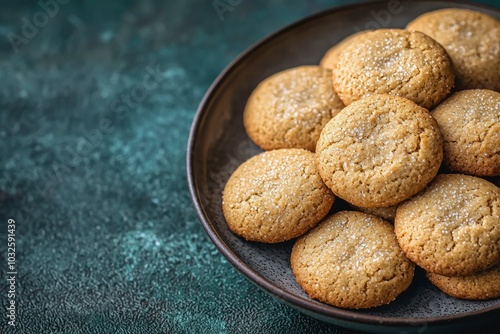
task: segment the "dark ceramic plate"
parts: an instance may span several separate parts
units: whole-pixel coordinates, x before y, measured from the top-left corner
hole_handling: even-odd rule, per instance
[[[500,20],[500,10],[472,4],[440,1],[410,2],[390,1],[360,4],[332,9],[302,20],[275,33],[250,48],[229,65],[220,75],[209,89],[200,105],[191,128],[187,156],[187,172],[192,199],[204,228],[214,243],[231,264],[256,285],[280,300],[305,313],[322,320],[353,329],[383,332],[411,332],[420,333],[478,326],[482,322],[493,320],[500,314],[500,300],[480,301],[463,301],[446,296],[427,281],[419,270],[410,288],[389,305],[366,310],[346,310],[333,307],[309,298],[296,282],[289,265],[289,258],[292,242],[270,245],[247,242],[231,233],[226,224],[221,208],[221,194],[226,181],[237,166],[250,157],[260,152],[247,136],[243,127],[242,113],[248,97],[257,84],[270,75],[281,70],[304,64],[317,64],[327,49],[347,36],[359,30],[387,27],[403,27],[418,15],[431,10],[447,7],[467,8],[482,11]]]

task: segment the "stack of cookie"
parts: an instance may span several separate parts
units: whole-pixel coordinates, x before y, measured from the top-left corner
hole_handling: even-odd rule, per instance
[[[458,298],[471,299],[500,298],[500,189],[490,181],[500,173],[500,22],[482,13],[458,9],[445,9],[424,14],[408,24],[407,29],[380,29],[354,34],[328,50],[318,66],[302,66],[277,73],[263,81],[251,94],[244,112],[244,126],[250,138],[265,151],[241,164],[230,177],[223,191],[223,212],[229,227],[233,232],[249,241],[271,243],[295,239],[290,259],[295,279],[310,297],[335,306],[346,308],[368,308],[390,303],[411,284],[416,265],[426,271],[428,279],[445,293]],[[336,198],[346,202],[352,209],[339,211],[331,208]]]

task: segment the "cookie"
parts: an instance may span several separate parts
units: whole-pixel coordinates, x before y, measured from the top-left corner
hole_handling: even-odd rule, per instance
[[[500,22],[485,14],[475,11],[463,9],[450,8],[437,10],[423,14],[412,21],[405,28],[409,30],[423,32],[434,39],[443,46],[452,59],[456,76],[456,84],[459,90],[475,88],[485,88],[500,91]]]
[[[325,126],[318,141],[316,150],[318,171],[328,187],[339,197],[356,206],[368,208],[393,206],[417,193],[438,173],[442,160],[442,141],[439,127],[428,111],[408,99],[385,94],[376,94],[361,99],[347,106]]]
[[[428,272],[426,275],[430,282],[444,292],[450,296],[461,299],[476,300],[485,300],[497,298],[500,298],[500,265],[487,270],[468,276],[461,276],[449,277]]]
[[[282,149],[263,152],[253,157],[241,164],[231,175],[224,188],[222,208],[224,216],[230,229],[236,234],[248,240],[266,243],[275,243],[285,241],[301,235],[316,225],[329,211],[334,201],[333,195],[323,182],[315,166],[313,153],[303,149]]]
[[[290,258],[292,271],[298,283],[310,297],[334,306],[344,308],[370,308],[390,303],[411,284],[414,273],[414,264],[406,258],[398,244],[394,234],[392,225],[375,216],[353,211],[342,211],[328,217],[318,226],[295,241]]]
[[[444,144],[444,163],[453,171],[480,176],[489,176],[500,175],[500,93],[491,90],[481,89],[459,91],[438,105],[431,113],[440,126]]]
[[[320,66],[326,68],[333,70],[336,66],[340,53],[351,43],[357,38],[363,35],[364,31],[362,31],[348,36],[335,45],[328,49],[320,61]]]
[[[397,208],[398,205],[388,206],[390,207],[370,208],[365,208],[357,206],[351,205],[355,210],[368,214],[374,215],[387,221],[393,223],[394,221]]]
[[[361,38],[357,38],[340,53],[337,65],[333,71],[333,84],[335,90],[344,104],[348,105],[357,100],[368,95],[385,93],[406,98],[427,109],[433,107],[445,98],[450,92],[453,86],[455,77],[451,59],[441,45],[423,33],[397,29],[380,29],[364,33]]]
[[[259,84],[248,99],[244,112],[244,126],[247,133],[254,143],[264,150],[268,150],[284,148],[302,148],[314,151],[316,143],[322,129],[330,119],[345,107],[333,89],[331,71],[317,66],[301,66],[274,74]]]
[[[415,263],[427,271],[446,276],[465,276],[474,274],[500,263],[500,189],[490,182],[478,177],[459,174],[439,174],[423,192],[403,203],[397,208],[395,220],[395,233],[404,252]]]

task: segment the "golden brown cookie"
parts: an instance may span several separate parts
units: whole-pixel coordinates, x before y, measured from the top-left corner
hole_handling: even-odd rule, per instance
[[[450,8],[432,11],[421,15],[407,25],[408,30],[422,32],[433,38],[443,46],[452,59],[456,76],[456,84],[459,89],[484,88],[500,91],[500,22],[483,13],[465,9]]]
[[[429,109],[444,99],[450,92],[454,83],[454,72],[450,58],[441,45],[423,33],[397,29],[381,29],[367,32],[350,43],[339,56],[337,65],[333,72],[333,84],[335,90],[343,102],[347,105],[368,95],[385,93],[407,98],[421,106]]]
[[[485,300],[497,298],[500,298],[500,266],[496,266],[492,268],[469,276],[461,276],[449,277],[428,272],[425,274],[431,283],[447,294],[456,298],[474,300]]]
[[[439,127],[428,111],[405,98],[384,94],[379,94],[366,97],[353,103],[345,108],[326,125],[317,144],[317,164],[320,174],[327,185],[337,196],[356,206],[368,208],[373,207],[385,207],[395,205],[419,192],[438,172],[442,159],[442,141]]]
[[[317,66],[301,66],[274,74],[260,83],[250,96],[244,111],[244,126],[249,137],[260,147],[264,150],[284,148],[302,148],[314,151],[317,140],[324,125],[345,106],[334,91],[332,86],[331,71]]]
[[[282,149],[264,152],[253,157],[243,163],[233,172],[224,188],[222,205],[224,216],[230,229],[236,234],[248,240],[267,243],[276,243],[291,239],[301,235],[316,225],[329,211],[334,201],[334,196],[323,182],[314,164],[314,154],[304,149]]]
[[[390,303],[402,292],[407,289],[413,279],[414,269],[414,264],[408,260],[400,248],[394,235],[392,225],[375,216],[353,211],[341,211],[327,218],[318,226],[297,240],[293,247],[291,255],[291,267],[298,283],[310,297],[331,305],[344,308],[370,308]]]
[[[326,68],[333,70],[336,66],[340,53],[353,41],[363,35],[366,31],[361,31],[348,36],[338,43],[330,48],[324,55],[320,61],[320,66]]]
[[[438,105],[431,113],[440,126],[444,144],[444,161],[451,170],[463,173],[481,176],[489,176],[500,175],[500,93],[491,90],[481,89],[458,91]]]
[[[396,212],[395,225],[395,232],[400,245],[407,256],[418,265],[427,271],[446,276],[464,276],[471,275],[500,263],[500,189],[490,182],[478,177],[459,174],[439,174],[424,191],[399,206]]]

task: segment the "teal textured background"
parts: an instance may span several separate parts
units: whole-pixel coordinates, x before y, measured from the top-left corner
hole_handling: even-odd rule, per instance
[[[220,0],[228,10],[218,13],[213,0],[162,1],[146,0],[64,0],[43,22],[43,8],[35,1],[2,1],[0,8],[0,168],[0,211],[1,333],[354,333],[305,316],[264,293],[233,269],[206,236],[192,206],[186,181],[185,158],[188,133],[196,109],[209,85],[228,63],[246,48],[277,29],[311,14],[353,1]],[[16,327],[9,326],[5,315],[7,283],[7,218],[16,220],[17,312]],[[498,6],[498,1],[480,1]],[[40,26],[30,30],[29,23]]]

